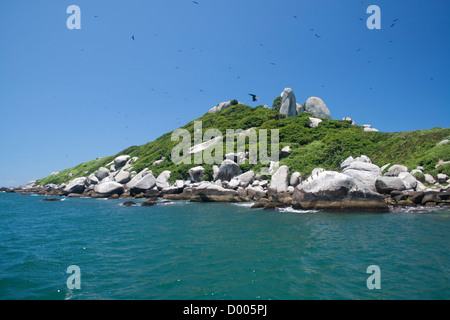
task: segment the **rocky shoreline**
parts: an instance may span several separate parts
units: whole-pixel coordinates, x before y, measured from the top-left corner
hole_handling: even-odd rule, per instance
[[[428,186],[416,179],[413,174],[424,170],[419,167],[409,172],[407,167],[401,165],[385,166],[381,168],[374,164],[364,155],[356,158],[348,157],[341,165],[341,172],[325,170],[321,168],[314,169],[309,177],[303,181],[300,173],[296,172],[291,173],[287,166],[271,163],[272,176],[263,176],[252,171],[242,172],[241,167],[234,161],[228,158],[222,162],[220,166],[213,165],[213,181],[203,181],[205,170],[202,165],[189,169],[190,180],[178,180],[169,184],[171,171],[164,171],[156,177],[148,167],[138,173],[132,170],[133,163],[138,159],[125,155],[117,157],[108,168],[104,167],[86,177],[75,178],[67,184],[38,186],[33,182],[17,188],[0,188],[0,192],[12,192],[26,195],[32,193],[40,195],[118,199],[146,199],[150,205],[155,205],[154,201],[159,198],[171,200],[187,200],[195,202],[254,202],[253,207],[269,209],[288,207],[304,210],[315,210],[333,212],[366,212],[381,213],[388,212],[397,207],[450,207],[450,189],[449,180],[446,175],[441,175],[437,181],[432,177],[426,177]]]

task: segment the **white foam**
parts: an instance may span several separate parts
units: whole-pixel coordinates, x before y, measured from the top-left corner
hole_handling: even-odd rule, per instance
[[[277,210],[284,213],[315,213],[319,211],[315,210],[300,210],[294,209],[291,207],[287,207],[285,208],[276,208],[276,210]]]
[[[255,204],[251,202],[251,203],[246,202],[244,203],[232,203],[233,205],[241,207],[251,207]]]

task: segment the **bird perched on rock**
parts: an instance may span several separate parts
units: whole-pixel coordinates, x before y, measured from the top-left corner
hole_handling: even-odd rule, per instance
[[[259,97],[255,97],[257,96],[253,94],[249,94],[251,97],[252,95],[252,101],[258,101]]]

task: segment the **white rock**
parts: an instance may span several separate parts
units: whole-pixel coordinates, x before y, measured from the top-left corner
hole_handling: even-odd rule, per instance
[[[301,174],[299,172],[295,172],[291,175],[290,182],[290,186],[296,187],[300,182],[301,184]]]
[[[184,187],[184,181],[182,180],[176,180],[173,186],[179,189],[185,188]]]
[[[272,178],[270,184],[270,189],[279,193],[280,192],[286,192],[289,185],[289,169],[287,166],[283,165],[284,166],[280,166],[278,170],[272,175]]]
[[[310,122],[309,126],[312,128],[314,128],[318,126],[322,121],[323,123],[323,120],[317,118],[309,117]]]
[[[446,144],[450,142],[450,140],[446,139],[436,144],[436,146],[440,146]]]
[[[353,162],[356,160],[351,156],[350,156],[344,160],[341,164],[341,166],[340,164],[341,169],[345,169],[347,167]]]
[[[427,184],[432,184],[436,183],[436,181],[432,175],[428,174],[424,174],[425,178],[425,182],[429,183]]]
[[[114,164],[116,168],[119,168],[124,166],[130,157],[129,155],[123,155],[116,157],[114,160]]]
[[[265,197],[267,193],[262,187],[258,186],[246,187],[247,195],[248,197],[252,199],[257,199]]]
[[[153,174],[147,174],[141,178],[133,187],[129,189],[135,189],[140,191],[144,191],[152,189],[156,184],[156,180]]]
[[[398,178],[400,178],[405,186],[406,189],[415,189],[418,181],[416,179],[411,173],[405,172],[401,172],[398,176]]]
[[[159,188],[157,189],[162,189],[170,187],[169,183],[171,172],[166,170],[167,171],[164,171],[157,177],[156,182],[156,186]]]
[[[323,100],[317,97],[311,97],[309,98],[308,98],[305,104],[305,112],[309,113],[317,117],[329,119],[331,119],[331,115],[329,110],[323,101]]]
[[[219,142],[223,142],[223,138],[222,136],[218,136],[205,142],[198,144],[188,149],[188,154],[196,154],[200,152],[201,152],[209,147],[214,145]]]
[[[146,175],[148,174],[152,174],[152,171],[147,168],[145,168],[133,177],[126,185],[130,189],[135,187],[138,182]]]
[[[84,191],[87,178],[85,177],[81,177],[77,178],[73,179],[75,180],[70,181],[64,189],[65,192],[69,193],[73,193],[80,194]]]
[[[378,178],[382,176],[381,171],[379,167],[371,163],[359,161],[354,161],[348,166],[344,169],[342,173],[351,177],[363,183],[368,189],[372,191],[376,191],[375,183]]]
[[[122,169],[121,169],[114,175],[114,179],[117,183],[121,184],[125,184],[129,182],[131,180],[129,172]]]
[[[116,182],[110,181],[112,182],[107,182],[101,183],[95,186],[94,189],[95,193],[102,195],[110,195],[116,193],[122,193],[123,191],[123,186],[120,184]]]
[[[255,176],[254,172],[250,170],[250,171],[244,173],[234,178],[235,180],[236,178],[239,182],[239,186],[245,188],[250,185],[253,181]]]
[[[165,161],[163,160],[156,160],[158,161],[154,161],[152,164],[153,167],[155,167],[162,163],[163,162]]]
[[[392,165],[385,174],[387,176],[397,176],[402,172],[408,172],[408,168],[406,166],[400,165]]]
[[[89,175],[88,178],[88,183],[91,184],[98,184],[99,182],[99,181],[95,174],[94,175],[93,173]]]

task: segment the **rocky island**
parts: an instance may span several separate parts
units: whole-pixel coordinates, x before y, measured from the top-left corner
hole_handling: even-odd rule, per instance
[[[277,128],[280,132],[280,159],[269,163],[268,172],[262,172],[262,164],[249,164],[247,150],[225,154],[221,163],[212,165],[185,164],[175,165],[171,160],[171,150],[175,144],[167,134],[141,147],[131,147],[114,156],[100,158],[60,172],[54,172],[48,177],[17,188],[4,186],[0,191],[58,196],[121,199],[144,198],[152,200],[160,198],[201,202],[255,202],[254,207],[274,208],[291,206],[296,209],[341,212],[387,212],[398,206],[450,206],[449,178],[450,158],[450,129],[437,128],[415,132],[393,133],[382,133],[368,125],[359,126],[349,117],[334,121],[329,110],[321,98],[311,97],[302,105],[298,104],[292,89],[286,88],[271,106],[248,107],[236,100],[220,103],[198,120],[223,132],[228,128],[239,128],[245,131]],[[216,138],[194,146],[189,150],[193,155],[210,147],[220,140]],[[194,130],[193,121],[182,127],[190,132]]]

